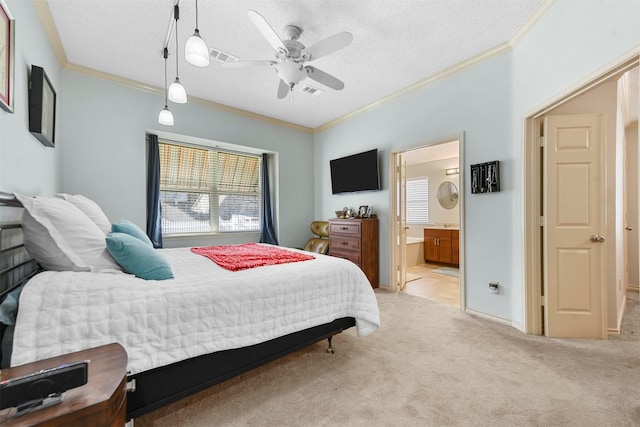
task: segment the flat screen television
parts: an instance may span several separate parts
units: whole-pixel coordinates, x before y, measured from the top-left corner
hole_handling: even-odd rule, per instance
[[[380,190],[380,186],[378,162],[378,150],[375,149],[359,153],[352,155],[335,159],[330,161],[330,168],[332,187],[332,193],[336,194],[350,192]]]

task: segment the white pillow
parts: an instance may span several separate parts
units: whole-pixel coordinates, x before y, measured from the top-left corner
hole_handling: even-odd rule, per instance
[[[56,194],[56,196],[69,202],[78,208],[92,220],[103,232],[106,236],[111,230],[111,223],[98,204],[92,200],[82,195],[73,195],[64,193]]]
[[[59,271],[84,271],[121,270],[106,249],[105,235],[92,220],[79,209],[64,199],[52,197],[29,197],[15,194],[16,198],[21,202],[25,209],[22,222],[25,247],[44,269]]]

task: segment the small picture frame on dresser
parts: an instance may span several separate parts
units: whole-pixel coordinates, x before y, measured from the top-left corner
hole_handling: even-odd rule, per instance
[[[373,214],[373,208],[372,206],[368,206],[366,210],[366,212],[364,217],[367,218],[371,218]]]
[[[358,217],[361,218],[366,218],[367,216],[368,209],[369,207],[365,205],[363,205],[359,207],[358,213]]]

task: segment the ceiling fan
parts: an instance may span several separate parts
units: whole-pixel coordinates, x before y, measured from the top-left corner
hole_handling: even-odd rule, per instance
[[[290,91],[301,81],[307,77],[335,90],[340,90],[344,88],[344,83],[335,77],[315,67],[304,64],[335,52],[349,45],[353,38],[352,34],[344,31],[333,35],[308,47],[297,41],[303,29],[293,25],[286,25],[283,30],[284,40],[282,40],[264,18],[257,12],[249,9],[248,14],[250,19],[267,41],[276,51],[275,60],[254,60],[227,62],[221,65],[228,68],[237,68],[255,66],[269,66],[274,68],[280,80],[277,95],[280,99],[285,98]]]

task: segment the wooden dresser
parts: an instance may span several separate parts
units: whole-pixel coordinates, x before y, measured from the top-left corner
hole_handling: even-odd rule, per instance
[[[424,228],[424,255],[425,261],[435,262],[459,265],[459,231],[457,230],[434,228]]]
[[[379,253],[378,222],[377,218],[365,218],[361,219],[330,219],[329,242],[329,255],[342,258],[349,259],[360,267],[367,277],[372,287],[376,289],[379,285]]]
[[[63,401],[48,407],[8,419],[2,427],[35,425],[58,426],[96,426],[121,427],[125,425],[126,419],[127,353],[120,344],[115,343],[98,347],[11,368],[2,370],[0,380],[5,380],[30,374],[39,370],[51,368],[66,363],[89,360],[87,382],[84,386],[71,389],[66,392]]]

